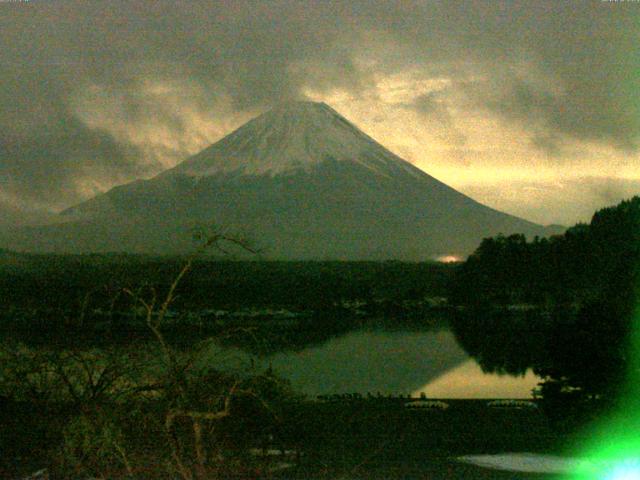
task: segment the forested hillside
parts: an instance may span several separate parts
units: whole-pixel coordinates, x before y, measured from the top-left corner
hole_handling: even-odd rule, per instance
[[[486,370],[519,373],[531,368],[544,379],[542,393],[549,399],[572,398],[582,405],[593,401],[609,403],[623,395],[632,387],[628,376],[634,374],[633,361],[638,356],[633,349],[633,334],[639,331],[637,309],[640,256],[640,196],[603,210],[595,213],[590,223],[577,225],[560,236],[528,242],[520,235],[486,239],[456,274],[451,287],[451,301],[465,305],[453,326],[460,341]]]
[[[544,238],[537,238],[528,243],[523,235],[500,236],[483,240],[480,246],[460,269],[454,280],[450,294],[452,302],[462,304],[516,304],[520,303],[581,305],[613,292],[618,296],[633,285],[633,277],[637,274],[640,255],[640,197],[635,197],[616,206],[603,209],[595,213],[590,224],[578,224],[567,230],[565,234]]]

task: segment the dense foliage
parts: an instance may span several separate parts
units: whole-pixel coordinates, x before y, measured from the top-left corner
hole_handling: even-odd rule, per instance
[[[460,304],[472,304],[503,305],[529,303],[558,305],[563,304],[579,305],[605,297],[612,290],[617,296],[624,291],[629,292],[638,269],[638,260],[640,256],[640,197],[635,197],[616,206],[603,209],[595,213],[590,224],[579,224],[567,230],[564,234],[547,238],[536,238],[529,243],[523,235],[500,236],[484,239],[479,247],[459,270],[452,285],[450,301]]]
[[[267,307],[297,309],[322,308],[340,301],[392,298],[397,301],[434,296],[445,296],[446,284],[452,270],[451,266],[437,263],[371,262],[287,262],[265,261],[223,261],[204,257],[195,262],[189,276],[183,280],[179,297],[175,299],[174,308],[178,310],[192,310],[208,308],[234,309],[252,307]],[[167,289],[185,260],[179,257],[151,257],[139,255],[25,255],[0,252],[0,297],[6,299],[5,306],[68,309],[78,310],[88,293],[96,300],[110,299],[118,288],[145,285],[154,287],[160,292]]]
[[[404,323],[423,321],[427,313],[433,314],[433,303],[441,303],[453,270],[451,265],[431,263],[371,262],[290,262],[222,261],[200,256],[193,264],[190,273],[182,281],[162,329],[173,344],[189,345],[207,336],[223,334],[224,341],[257,352],[301,348],[358,327],[367,319],[393,318]],[[150,333],[129,292],[167,292],[184,259],[173,257],[155,257],[116,255],[19,255],[6,252],[0,255],[0,298],[5,299],[0,314],[0,338],[10,337],[32,345],[59,345],[104,346],[114,344],[133,344],[148,340]]]
[[[545,379],[541,392],[549,399],[570,396],[581,400],[596,399],[609,402],[618,397],[630,367],[630,334],[634,325],[634,313],[636,309],[640,261],[640,196],[614,206],[598,211],[589,225],[581,224],[569,229],[564,235],[528,242],[520,235],[486,239],[458,272],[453,281],[451,299],[467,306],[466,312],[453,324],[462,344],[488,370],[521,373],[530,367]]]

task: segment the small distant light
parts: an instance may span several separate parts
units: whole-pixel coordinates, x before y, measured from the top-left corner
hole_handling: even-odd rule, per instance
[[[460,257],[456,255],[441,255],[443,256],[436,257],[436,261],[443,263],[455,263],[460,262],[462,261],[461,257]]]

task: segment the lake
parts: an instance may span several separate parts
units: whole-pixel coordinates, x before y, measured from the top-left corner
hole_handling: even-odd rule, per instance
[[[454,334],[446,328],[421,331],[372,329],[353,331],[302,350],[281,352],[255,359],[259,366],[265,368],[270,365],[276,373],[290,381],[295,390],[308,395],[351,393],[393,395],[401,394],[419,396],[421,392],[432,398],[529,398],[540,379],[530,371],[519,377],[484,373],[478,365],[458,343]],[[224,349],[228,359],[233,362],[247,363],[249,355],[235,349]]]

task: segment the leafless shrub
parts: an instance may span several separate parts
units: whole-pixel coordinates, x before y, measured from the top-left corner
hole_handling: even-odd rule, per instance
[[[61,431],[62,442],[57,463],[63,476],[77,478],[83,474],[112,479],[118,476],[133,477],[148,468],[137,453],[141,446],[131,442],[130,432],[137,430],[140,442],[150,442],[143,435],[161,432],[161,440],[156,439],[154,459],[160,466],[165,458],[165,475],[189,480],[210,478],[212,473],[221,469],[224,457],[215,441],[215,432],[218,425],[234,413],[234,404],[239,400],[252,402],[264,413],[275,419],[278,415],[261,393],[265,388],[264,380],[221,373],[214,369],[202,370],[202,359],[209,355],[211,338],[201,342],[188,351],[179,351],[168,342],[163,331],[170,307],[177,297],[181,283],[201,253],[213,249],[226,254],[231,246],[253,254],[258,252],[247,240],[222,233],[206,233],[202,231],[194,236],[200,243],[198,250],[186,260],[165,293],[161,294],[153,287],[147,286],[136,289],[122,289],[113,297],[112,306],[126,296],[154,337],[157,350],[111,348],[95,349],[31,349],[19,344],[5,345],[0,349],[0,394],[35,405],[55,402],[72,406],[74,413]],[[93,292],[89,292],[83,299],[78,323],[84,323]]]

